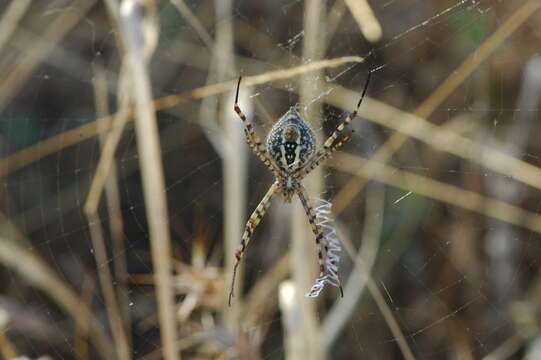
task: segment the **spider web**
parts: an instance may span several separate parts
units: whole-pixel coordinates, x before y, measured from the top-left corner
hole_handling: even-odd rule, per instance
[[[368,72],[373,71],[368,96],[351,126],[353,137],[322,169],[323,188],[309,194],[333,203],[332,214],[343,249],[339,270],[345,294],[341,299],[336,288],[326,287],[316,301],[318,355],[334,359],[386,358],[534,358],[538,356],[539,250],[539,147],[535,141],[541,84],[538,52],[540,15],[536,1],[368,1],[373,15],[358,1],[324,1],[319,40],[320,59],[302,56],[310,34],[304,12],[308,3],[299,0],[266,2],[234,1],[224,14],[219,1],[185,1],[204,31],[180,10],[179,0],[157,4],[159,38],[149,68],[154,99],[177,94],[191,94],[157,111],[174,268],[175,310],[183,359],[229,358],[262,359],[295,358],[295,336],[287,302],[292,247],[291,219],[294,207],[277,195],[244,254],[241,296],[235,297],[237,315],[243,319],[236,332],[227,329],[229,311],[225,306],[230,278],[226,264],[227,214],[240,214],[234,222],[239,233],[274,179],[243,142],[241,124],[227,101],[227,88],[207,95],[207,86],[244,75],[247,84],[252,76],[348,56],[365,57],[362,63],[350,61],[241,88],[241,105],[262,138],[289,107],[297,104],[322,141],[355,107]],[[130,121],[122,132],[115,154],[117,198],[107,185],[92,222],[83,211],[103,150],[93,124],[97,117],[95,98],[101,75],[109,111],[118,111],[121,92],[118,32],[102,2],[60,0],[44,3],[20,3],[20,18],[11,3],[0,3],[7,42],[0,38],[0,93],[2,161],[2,229],[0,247],[2,286],[0,297],[0,358],[98,359],[105,358],[84,325],[91,318],[104,327],[103,334],[115,350],[119,346],[111,327],[111,308],[99,272],[109,268],[132,359],[160,358],[162,349],[148,224],[135,130]],[[225,23],[233,24],[233,66],[225,53],[209,49],[205,41],[218,41]],[[91,317],[66,310],[70,299],[47,274],[74,291],[75,303],[90,310]],[[381,152],[399,129],[410,138],[382,160]],[[104,233],[105,257],[103,262],[90,232],[98,224]],[[360,23],[381,26],[381,39],[370,43],[370,27],[359,29]],[[306,255],[306,265],[317,269],[316,251]],[[315,88],[306,99],[299,96],[303,85]],[[234,195],[234,201],[225,202],[226,194]],[[227,162],[227,150],[235,153]],[[12,19],[17,26],[8,32]]]

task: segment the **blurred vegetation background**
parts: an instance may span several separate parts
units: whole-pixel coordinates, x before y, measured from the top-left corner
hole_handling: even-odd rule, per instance
[[[541,80],[541,0],[444,0],[422,1],[310,0],[245,1],[237,0],[62,0],[46,1],[14,0],[0,3],[0,359],[150,359],[541,359],[541,280],[539,272],[541,220],[541,148],[537,142]],[[373,77],[359,113],[346,132],[354,131],[351,141],[304,182],[315,206],[319,197],[333,202],[332,214],[343,248],[340,269],[345,294],[327,287],[316,300],[304,297],[317,275],[317,255],[307,219],[297,199],[289,206],[277,195],[247,249],[231,308],[227,304],[234,254],[248,218],[275,179],[244,143],[242,123],[232,109],[236,81],[241,73],[240,105],[262,138],[289,107],[297,105],[322,142],[355,107],[369,72]]]

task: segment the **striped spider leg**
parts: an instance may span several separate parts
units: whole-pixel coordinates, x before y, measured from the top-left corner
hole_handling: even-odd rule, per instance
[[[231,286],[228,303],[231,305],[231,299],[234,295],[234,289],[237,270],[246,248],[251,239],[254,232],[270,205],[270,201],[275,194],[279,191],[280,185],[277,180],[269,189],[259,204],[249,218],[244,231],[239,249],[235,253],[235,261],[232,278]],[[276,178],[280,178],[282,170],[275,164],[262,143],[254,128],[252,123],[248,120],[240,108],[238,103],[240,84],[242,77],[239,77],[237,86],[234,106],[234,110],[240,118],[244,126],[244,133],[245,141],[255,154],[273,173]]]
[[[299,181],[316,168],[323,161],[332,155],[333,152],[337,150],[350,139],[351,135],[347,135],[336,143],[335,142],[338,137],[348,124],[352,122],[357,115],[361,104],[366,94],[370,80],[371,72],[369,72],[360,98],[353,112],[349,114],[345,121],[339,124],[335,130],[327,139],[324,143],[322,148],[314,155],[310,162],[299,171]]]
[[[323,258],[322,245],[324,246],[326,256],[328,253],[328,247],[324,240],[323,234],[318,226],[314,208],[310,205],[306,191],[303,186],[299,182],[296,192],[302,204],[309,221],[312,231],[316,238],[316,243],[318,256],[319,268],[319,276],[321,277],[325,275],[326,273],[325,263]],[[338,285],[340,293],[343,298],[343,291],[340,280],[338,278]]]
[[[356,116],[367,89],[370,76],[368,76],[361,98],[355,109],[344,122],[339,125],[333,133],[324,143],[322,149],[316,151],[316,138],[311,128],[304,120],[295,107],[291,107],[270,130],[266,140],[266,146],[263,145],[252,124],[242,112],[238,104],[238,100],[241,76],[238,81],[234,109],[244,124],[244,133],[246,142],[256,155],[274,174],[275,180],[259,204],[249,218],[244,231],[239,249],[235,253],[235,260],[229,297],[229,306],[233,297],[237,269],[256,228],[265,214],[274,195],[281,192],[285,202],[291,202],[293,195],[297,194],[303,206],[314,234],[317,247],[320,275],[323,276],[326,272],[323,256],[323,247],[327,253],[327,246],[323,241],[323,235],[316,221],[315,211],[308,201],[308,197],[301,181],[305,176],[349,140],[350,134],[338,140],[339,136],[344,129]],[[343,296],[342,286],[340,290]]]
[[[230,307],[231,303],[231,300],[234,295],[235,278],[236,278],[237,269],[239,265],[246,248],[252,237],[255,229],[258,225],[265,214],[270,205],[270,201],[274,195],[276,195],[280,189],[279,183],[275,182],[271,186],[250,217],[245,227],[245,230],[242,237],[240,247],[235,253],[235,263],[234,265],[232,279],[228,303]]]
[[[243,122],[244,128],[244,136],[246,141],[248,145],[253,151],[258,158],[272,171],[275,176],[278,176],[279,168],[273,163],[259,137],[255,131],[253,125],[246,117],[238,105],[239,92],[242,76],[239,76],[237,87],[234,106],[234,110]]]

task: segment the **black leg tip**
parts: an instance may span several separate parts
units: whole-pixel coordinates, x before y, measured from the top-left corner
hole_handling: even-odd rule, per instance
[[[237,85],[235,101],[235,106],[238,102],[239,92],[240,85],[242,78],[242,76],[239,76],[238,82]]]

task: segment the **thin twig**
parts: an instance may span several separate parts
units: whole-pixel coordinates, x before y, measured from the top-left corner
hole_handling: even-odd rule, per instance
[[[123,321],[112,285],[112,277],[108,265],[107,256],[104,243],[100,218],[97,214],[97,207],[101,192],[101,187],[99,191],[91,192],[88,197],[85,207],[85,212],[87,216],[92,241],[95,252],[97,266],[100,277],[100,283],[106,300],[107,308],[112,327],[116,340],[119,344],[118,349],[120,358],[125,359],[129,358],[129,350],[128,339],[124,329]],[[115,257],[115,263],[121,262],[126,263],[117,257],[125,256],[124,246],[122,244],[119,249],[119,241],[123,244],[123,233],[116,220],[111,222],[112,234],[116,240],[115,249],[121,252]],[[110,183],[114,178],[105,177],[101,171],[95,175],[93,185],[97,178]],[[110,152],[102,152],[102,158],[113,160],[114,155],[107,156],[107,154],[114,154],[114,150]],[[110,201],[108,201],[111,216],[116,215],[121,216],[115,209],[111,212]],[[126,276],[125,266],[120,265],[124,272],[118,275],[122,277]],[[107,139],[113,139],[114,134],[110,133]],[[115,128],[120,129],[119,134],[121,131],[120,126]],[[91,186],[91,190],[97,188]],[[112,144],[115,140],[108,142]],[[103,187],[103,182],[99,184]],[[123,284],[126,279],[122,279]],[[123,300],[123,305],[127,302]]]
[[[387,304],[382,294],[377,285],[373,279],[370,275],[363,271],[364,274],[367,278],[367,286],[369,290],[371,295],[383,316],[393,335],[397,342],[399,348],[402,354],[406,360],[414,360],[415,358],[406,340],[404,335],[401,330],[399,325],[391,310]]]
[[[89,319],[85,317],[76,323],[74,346],[74,354],[78,360],[87,360],[89,357],[89,351],[86,339],[82,336],[87,333],[88,333]],[[80,306],[85,307],[89,307],[92,302],[93,294],[94,296],[95,281],[89,274],[85,273],[81,291],[81,300],[82,302]],[[86,315],[84,312],[81,313]]]
[[[105,300],[106,308],[113,335],[115,342],[115,347],[119,360],[130,360],[130,351],[125,330],[122,321],[115,293],[113,286],[113,282],[107,259],[107,255],[104,242],[102,229],[99,217],[94,214],[87,214],[87,216],[97,269],[101,287]]]
[[[109,320],[114,338],[119,359],[127,360],[131,358],[129,345],[121,314],[113,286],[113,281],[110,269],[103,235],[103,231],[100,219],[95,208],[87,209],[86,214],[88,222],[92,244],[94,249],[94,254],[102,291],[104,296]],[[100,82],[100,73],[96,74],[97,80],[95,84],[95,88],[97,108],[104,112],[106,111],[106,104],[107,98],[103,99],[103,95],[107,90],[99,92]],[[107,87],[103,84],[104,80],[102,74],[101,83],[102,90]],[[116,178],[108,178],[110,182]],[[101,136],[100,143],[103,141]]]
[[[128,291],[126,281],[128,277],[126,257],[126,250],[124,242],[124,225],[120,206],[121,200],[118,185],[118,179],[116,166],[112,165],[106,181],[105,187],[107,206],[109,217],[109,227],[113,248],[113,264],[115,276],[118,284],[118,292],[120,300],[120,310],[126,329],[131,329],[130,312]],[[96,66],[95,71],[94,91],[97,117],[101,118],[109,114],[107,82],[106,79],[106,73],[102,67]],[[104,143],[106,138],[104,130],[100,134],[100,148],[103,150]],[[130,337],[128,332],[128,343],[130,343]],[[120,94],[120,100],[124,97]],[[122,80],[127,77],[121,76]],[[92,214],[97,216],[97,213]]]
[[[98,134],[110,130],[105,140],[101,140],[101,155],[90,188],[85,205],[85,211],[91,213],[96,212],[100,197],[107,180],[113,167],[115,153],[126,125],[131,118],[130,100],[129,95],[130,82],[128,76],[129,72],[124,60],[121,72],[119,90],[120,88],[119,101],[119,108],[118,112],[111,116],[104,116],[93,123],[97,125],[96,132]]]
[[[160,323],[161,337],[165,359],[170,360],[180,359],[180,355],[176,350],[175,342],[177,338],[177,326],[174,308],[174,294],[173,290],[169,226],[169,218],[165,196],[165,188],[159,138],[154,107],[152,99],[151,86],[146,61],[145,51],[149,46],[145,39],[142,27],[143,19],[138,16],[137,7],[144,5],[135,1],[124,1],[120,10],[121,18],[121,33],[126,50],[126,57],[129,62],[133,81],[133,93],[136,111],[136,133],[146,211],[148,221],[155,281],[157,290],[158,312]],[[146,16],[152,16],[153,12],[145,9]],[[147,1],[146,6],[152,6]]]
[[[386,323],[397,342],[400,350],[405,359],[410,360],[414,360],[415,358],[400,327],[393,314],[386,302],[379,288],[373,279],[368,269],[366,268],[364,263],[357,258],[352,258],[355,254],[354,247],[352,243],[348,237],[342,237],[342,242],[350,258],[355,260],[356,267],[355,268],[360,270],[359,274],[366,284],[367,287],[379,310],[384,318]],[[360,269],[356,266],[360,265]]]
[[[191,10],[186,4],[184,0],[169,0],[178,10],[182,14],[186,20],[190,25],[197,33],[207,48],[212,51],[214,47],[213,41],[210,35],[206,30],[199,20]]]
[[[265,83],[278,81],[313,72],[326,68],[330,68],[337,67],[350,62],[357,63],[361,63],[365,61],[362,57],[354,56],[346,56],[344,57],[316,61],[301,65],[285,69],[281,69],[264,73],[259,75],[249,76],[243,77],[243,84],[245,87],[250,86],[260,85]],[[237,79],[191,90],[175,95],[166,96],[155,101],[155,105],[158,110],[172,107],[188,100],[193,100],[202,98],[207,96],[214,95],[228,91],[234,88],[237,83]]]

